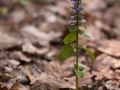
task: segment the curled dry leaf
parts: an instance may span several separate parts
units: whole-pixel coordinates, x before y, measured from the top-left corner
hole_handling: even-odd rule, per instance
[[[15,51],[10,54],[10,58],[17,60],[23,61],[26,62],[30,62],[31,60],[31,59],[24,55],[22,52],[18,51]]]
[[[26,88],[24,88],[26,87],[21,84],[17,82],[14,84],[13,85],[10,90],[29,90]]]

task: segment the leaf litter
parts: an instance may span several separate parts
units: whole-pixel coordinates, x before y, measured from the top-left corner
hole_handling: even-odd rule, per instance
[[[21,3],[15,2],[18,0],[1,0],[0,3],[4,5],[8,10],[4,13],[0,15],[0,22],[0,90],[73,90],[75,89],[74,65],[75,57],[72,57],[67,61],[61,63],[57,61],[57,54],[61,48],[61,41],[65,35],[68,23],[67,18],[70,13],[69,7],[70,5],[69,0],[52,0],[52,3],[50,2],[42,4],[37,3],[32,0],[27,2],[27,5],[25,6]],[[85,77],[79,80],[79,87],[83,90],[120,90],[120,50],[119,37],[120,39],[119,30],[119,18],[120,20],[119,13],[119,6],[117,0],[115,1],[94,0],[91,2],[98,3],[99,1],[99,5],[95,4],[94,5],[87,1],[86,2],[90,8],[86,8],[86,13],[88,21],[88,30],[84,31],[93,38],[87,43],[87,46],[93,49],[95,53],[97,58],[95,62],[90,62],[92,65],[92,69],[86,61],[87,59],[89,62],[89,59],[84,51],[81,51],[82,53],[79,58],[80,64],[85,64],[88,68]],[[107,6],[112,4],[111,9]],[[100,8],[102,4],[105,8]],[[106,15],[110,15],[107,19]]]

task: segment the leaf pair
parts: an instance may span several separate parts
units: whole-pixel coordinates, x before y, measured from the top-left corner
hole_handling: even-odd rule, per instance
[[[86,34],[84,32],[80,31],[77,32],[77,27],[73,25],[72,24],[69,28],[70,33],[65,37],[63,41],[65,45],[64,46],[61,51],[58,57],[59,60],[62,61],[63,61],[71,56],[75,55],[74,54],[74,49],[72,45],[70,44],[73,43],[75,41],[77,37],[77,33],[79,33],[79,34],[87,39],[90,39],[90,37]],[[88,54],[92,60],[95,60],[95,58],[94,54],[89,48],[85,47],[84,48],[84,49]]]
[[[65,45],[64,46],[61,51],[58,57],[59,60],[62,61],[63,61],[71,56],[75,55],[74,54],[74,47],[70,44],[75,41],[77,36],[76,32],[73,31],[71,32],[65,37],[63,41]],[[75,30],[73,26],[72,29],[73,30]]]
[[[86,26],[85,25],[81,25],[79,27],[80,30],[77,30],[77,27],[73,25],[69,26],[69,32],[72,32],[70,33],[71,34],[71,33],[77,33],[87,39],[90,39],[90,36],[87,35],[83,30],[86,29]],[[68,35],[70,35],[68,34]],[[82,31],[81,30],[82,30]]]

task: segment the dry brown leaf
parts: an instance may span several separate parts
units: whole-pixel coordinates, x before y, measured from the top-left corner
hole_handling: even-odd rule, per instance
[[[100,40],[102,41],[98,41],[97,49],[102,52],[108,54],[112,56],[119,57],[120,57],[120,41],[118,40]]]
[[[10,54],[10,58],[17,60],[23,61],[26,62],[30,62],[31,60],[31,59],[24,55],[22,52],[18,51],[15,51]]]
[[[118,59],[116,59],[110,56],[103,54],[99,56],[98,55],[96,62],[94,63],[94,67],[95,71],[98,71],[100,73],[97,75],[102,75],[104,77],[109,78],[107,79],[116,78],[115,73],[111,68],[113,67],[113,69],[117,69],[115,68],[117,63],[118,63]],[[119,65],[120,67],[120,64]],[[118,67],[118,66],[117,65],[117,67]]]
[[[27,90],[23,85],[17,82],[14,84],[13,85],[10,90]]]

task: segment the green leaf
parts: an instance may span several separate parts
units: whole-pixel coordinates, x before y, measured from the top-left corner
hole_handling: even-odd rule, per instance
[[[80,31],[79,31],[79,34],[87,39],[88,39],[92,38],[85,33],[86,32]]]
[[[74,25],[70,25],[69,28],[69,32],[76,32],[77,31],[77,27]]]
[[[74,32],[69,33],[66,37],[65,37],[63,41],[65,45],[66,44],[71,44],[74,40],[75,42],[76,37],[76,33]]]
[[[75,55],[74,54],[74,48],[70,45],[64,45],[64,46],[61,51],[58,57],[59,60],[62,61],[63,61],[71,56]]]
[[[79,69],[79,71],[75,70],[75,73],[78,78],[83,78],[85,75],[85,71],[84,70],[80,71]]]
[[[90,58],[94,61],[96,60],[96,58],[94,54],[89,48],[85,47],[84,48],[84,49],[88,54]]]

